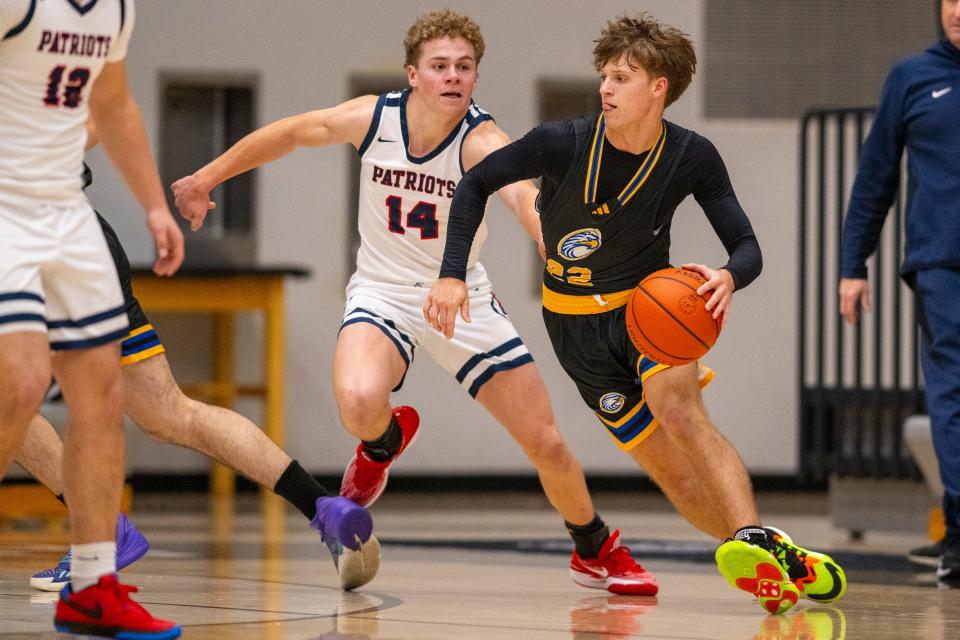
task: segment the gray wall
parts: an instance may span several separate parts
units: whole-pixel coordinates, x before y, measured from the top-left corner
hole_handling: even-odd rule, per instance
[[[259,123],[346,100],[350,73],[395,72],[401,68],[404,30],[419,13],[438,7],[435,2],[188,0],[141,0],[128,64],[131,86],[140,103],[152,144],[157,144],[160,73],[256,72],[260,76]],[[703,118],[702,76],[666,116],[711,138],[725,158],[738,194],[756,229],[766,259],[762,278],[735,296],[730,322],[707,360],[719,376],[704,394],[711,414],[754,473],[791,473],[796,467],[795,310],[796,124],[793,120],[714,121]],[[258,192],[260,262],[304,263],[314,272],[311,281],[288,285],[288,450],[313,472],[341,471],[356,443],[340,427],[330,383],[332,355],[344,299],[348,169],[345,148],[298,151],[261,171]],[[488,45],[476,98],[513,137],[537,124],[536,81],[542,77],[595,78],[589,51],[607,17],[644,9],[688,32],[696,44],[704,42],[703,0],[651,0],[641,4],[602,0],[559,3],[488,0],[484,3],[455,1],[446,3],[477,18]],[[589,473],[635,473],[636,467],[616,448],[559,367],[541,323],[538,299],[533,294],[534,268],[525,239],[511,215],[497,202],[488,209],[491,232],[482,256],[496,289],[538,362],[549,387],[562,430]],[[396,472],[526,473],[526,461],[500,427],[423,353],[394,401],[416,405],[426,425],[419,440]],[[98,150],[90,156],[97,177],[90,198],[115,225],[135,263],[150,259],[150,244],[135,205]],[[200,321],[159,315],[154,319],[171,353],[176,374],[183,382],[201,378],[206,369],[206,325]],[[679,209],[673,229],[672,262],[698,261],[719,267],[726,255],[692,198]],[[141,471],[193,471],[206,469],[204,457],[142,441],[134,466]],[[259,320],[244,319],[238,338],[241,377],[256,380],[259,369]],[[241,408],[256,420],[259,408],[253,402]]]

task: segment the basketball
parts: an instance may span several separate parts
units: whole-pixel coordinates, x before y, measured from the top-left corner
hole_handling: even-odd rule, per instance
[[[678,268],[668,268],[654,272],[642,280],[634,290],[628,302],[625,319],[629,337],[640,353],[658,363],[676,366],[689,363],[701,357],[713,346],[720,332],[720,324],[704,306],[713,292],[701,296],[695,292],[707,280],[697,272]]]

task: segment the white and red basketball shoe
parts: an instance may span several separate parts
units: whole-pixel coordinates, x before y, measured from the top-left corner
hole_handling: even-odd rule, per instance
[[[581,586],[606,590],[612,593],[622,595],[643,595],[652,596],[657,594],[658,586],[655,577],[633,559],[628,548],[620,544],[620,532],[617,530],[612,533],[601,548],[597,558],[580,558],[575,549],[572,555],[569,572],[572,579]]]
[[[376,501],[386,488],[388,478],[389,468],[405,450],[417,437],[419,426],[419,417],[415,409],[408,406],[397,406],[392,411],[392,415],[401,431],[402,437],[401,447],[393,457],[386,461],[380,462],[369,459],[364,451],[362,442],[358,444],[355,454],[347,466],[341,484],[340,495],[364,507],[368,507]]]

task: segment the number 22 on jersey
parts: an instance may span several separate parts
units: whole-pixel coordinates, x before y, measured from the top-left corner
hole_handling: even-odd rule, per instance
[[[547,260],[546,269],[553,277],[560,280],[564,280],[569,284],[579,286],[592,287],[592,272],[589,268],[581,267],[568,267],[565,272],[563,265],[551,258]]]

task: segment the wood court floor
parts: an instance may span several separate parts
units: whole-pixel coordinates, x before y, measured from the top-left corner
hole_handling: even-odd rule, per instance
[[[133,519],[152,542],[151,552],[123,573],[125,580],[142,588],[138,597],[156,615],[181,622],[186,639],[434,639],[513,638],[529,640],[611,638],[771,640],[855,639],[896,640],[915,638],[946,640],[960,637],[960,590],[937,589],[931,570],[916,570],[902,559],[901,549],[920,541],[916,537],[869,533],[857,544],[829,525],[822,498],[805,496],[760,496],[767,521],[787,530],[802,544],[833,551],[851,580],[846,598],[833,606],[813,606],[806,600],[784,616],[765,616],[750,597],[729,587],[709,560],[713,543],[687,526],[656,495],[598,496],[596,505],[608,523],[621,528],[626,542],[657,576],[662,589],[656,598],[616,596],[576,586],[566,574],[569,545],[558,522],[541,497],[532,495],[445,495],[440,497],[391,495],[389,491],[374,508],[375,530],[383,544],[383,562],[377,579],[354,593],[341,592],[326,550],[297,513],[287,512],[283,540],[264,541],[254,497],[241,497],[236,516],[210,517],[203,496],[138,496]],[[26,582],[30,573],[54,564],[63,550],[65,534],[31,529],[23,524],[0,528],[0,638],[66,638],[51,629],[55,595],[32,591]]]

